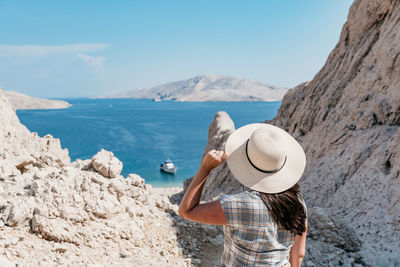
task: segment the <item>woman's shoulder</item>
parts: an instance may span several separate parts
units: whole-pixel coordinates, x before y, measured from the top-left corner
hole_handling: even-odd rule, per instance
[[[244,224],[247,227],[255,227],[264,226],[270,222],[268,211],[265,205],[260,198],[258,191],[244,191],[237,193],[233,194],[225,195],[220,199],[220,203],[226,219],[228,225],[236,227],[242,227]]]
[[[258,202],[262,201],[259,195],[259,192],[251,190],[243,190],[243,191],[236,193],[232,194],[228,194],[224,195],[220,198],[220,201],[225,202],[230,202],[243,204],[245,205],[251,203]]]

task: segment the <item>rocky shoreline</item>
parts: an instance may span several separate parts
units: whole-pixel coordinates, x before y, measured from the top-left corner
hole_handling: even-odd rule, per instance
[[[90,159],[71,162],[67,150],[61,148],[60,141],[49,135],[42,138],[31,132],[19,122],[14,110],[0,88],[0,266],[45,266],[88,265],[157,266],[198,266],[202,261],[209,262],[215,260],[204,253],[210,245],[209,251],[218,251],[212,244],[221,245],[220,230],[213,226],[206,226],[186,221],[177,215],[178,203],[172,203],[169,196],[176,195],[177,187],[169,190],[154,189],[136,174],[130,174],[126,177],[121,176],[122,164],[111,152],[102,150]]]
[[[306,151],[307,165],[301,187],[308,207],[309,227],[306,256],[303,266],[400,266],[399,246],[400,204],[399,200],[400,150],[400,96],[398,88],[400,81],[400,2],[392,0],[374,1],[356,0],[351,7],[348,20],[344,26],[339,42],[330,55],[325,65],[313,80],[291,89],[285,96],[276,118],[268,122],[284,128],[298,139]],[[67,150],[61,148],[60,141],[49,135],[41,138],[20,123],[11,105],[0,88],[0,266],[78,265],[91,266],[217,266],[222,249],[223,237],[219,227],[198,224],[184,220],[177,215],[177,207],[183,193],[180,188],[154,189],[136,174],[121,177],[122,163],[109,151],[102,150],[91,159],[71,162]],[[204,188],[203,200],[215,199],[224,194],[241,190],[240,185],[235,181],[224,163],[211,172]],[[218,112],[211,124],[205,153],[212,149],[223,149],[226,139],[236,127],[226,112]],[[184,188],[189,184],[187,179]]]

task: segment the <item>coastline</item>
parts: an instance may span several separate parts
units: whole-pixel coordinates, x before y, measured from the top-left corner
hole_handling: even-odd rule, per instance
[[[85,98],[66,98],[65,100],[74,105],[70,108],[61,110],[49,110],[39,111],[35,110],[17,111],[20,122],[27,126],[31,131],[37,132],[40,137],[48,134],[60,138],[63,147],[68,148],[71,160],[91,158],[99,149],[104,148],[114,153],[125,164],[121,175],[125,176],[131,173],[137,173],[154,187],[171,187],[180,186],[184,180],[193,176],[197,171],[207,140],[208,127],[217,111],[224,110],[230,114],[238,127],[250,123],[260,122],[266,119],[272,119],[276,114],[281,102],[223,102],[181,103],[169,101],[157,103],[148,100],[114,99],[93,100]],[[160,163],[167,159],[171,158],[178,169],[175,175],[162,173],[159,169]],[[174,123],[167,123],[172,117]],[[154,110],[150,114],[149,110]]]
[[[12,91],[4,91],[5,95],[8,100],[15,110],[36,110],[59,109],[64,109],[68,108],[72,106],[69,102],[62,100],[54,100],[38,98],[29,96],[18,92]]]

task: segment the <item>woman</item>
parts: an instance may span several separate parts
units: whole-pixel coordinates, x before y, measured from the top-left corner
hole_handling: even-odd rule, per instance
[[[179,208],[180,216],[197,222],[218,225],[224,225],[224,250],[222,258],[222,266],[300,266],[305,253],[306,231],[306,207],[299,190],[298,182],[304,170],[306,161],[305,154],[299,143],[289,134],[280,128],[263,123],[245,125],[232,133],[226,143],[225,152],[212,150],[204,158],[199,169],[184,196]],[[243,191],[237,194],[224,196],[219,200],[199,205],[203,186],[211,170],[226,160],[232,175],[245,187]]]

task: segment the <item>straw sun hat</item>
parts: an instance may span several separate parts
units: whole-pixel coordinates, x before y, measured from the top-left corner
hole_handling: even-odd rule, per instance
[[[254,123],[242,127],[238,129],[230,135],[226,143],[225,151],[228,155],[227,162],[229,168],[234,177],[243,185],[254,190],[266,193],[277,193],[282,192],[290,188],[298,182],[304,172],[306,161],[305,154],[300,144],[287,132],[273,125],[262,123]]]

